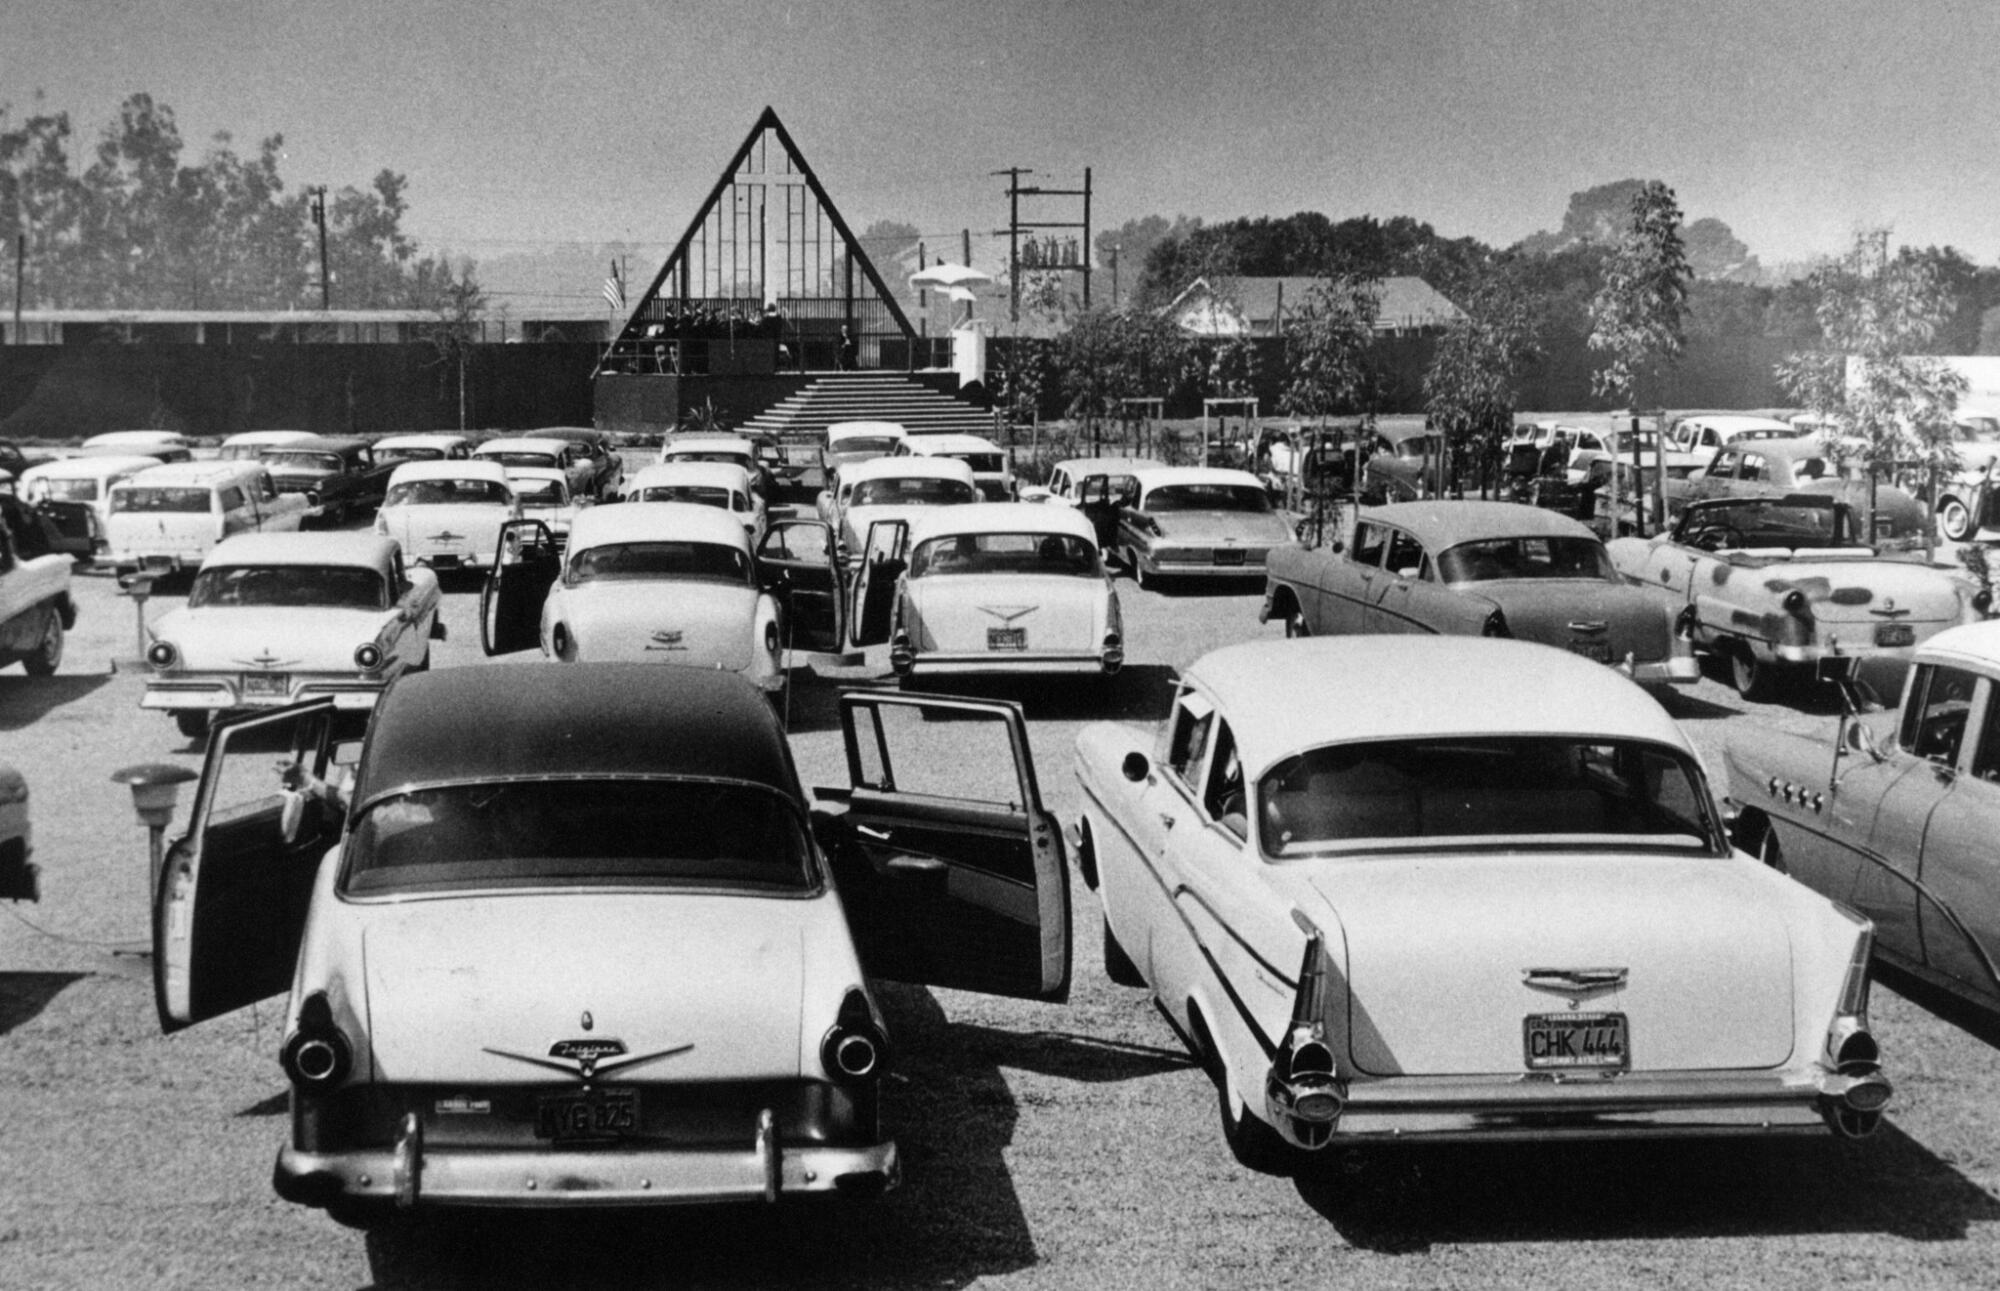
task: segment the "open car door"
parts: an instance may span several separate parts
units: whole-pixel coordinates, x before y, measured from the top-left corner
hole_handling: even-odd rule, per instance
[[[846,620],[845,590],[832,527],[821,521],[792,519],[773,522],[757,549],[759,580],[780,601],[787,627],[786,648],[839,654],[844,648]]]
[[[1114,488],[1116,478],[1107,474],[1085,477],[1079,492],[1077,508],[1093,526],[1100,549],[1109,549],[1117,546],[1117,533],[1121,504],[1120,496]]]
[[[101,523],[92,505],[85,502],[45,500],[36,504],[35,511],[44,519],[51,534],[53,550],[85,562],[90,561],[103,538]]]
[[[333,747],[335,709],[331,697],[219,721],[212,730],[186,833],[168,853],[153,900],[152,922],[155,995],[162,1031],[171,1032],[286,990],[290,984],[318,867],[342,829],[342,812],[327,803],[283,789],[280,772],[291,765],[324,781]]]
[[[548,591],[560,572],[561,559],[551,528],[538,519],[512,519],[501,524],[494,562],[482,592],[480,610],[481,638],[485,655],[492,656],[526,649],[538,644],[541,613]]]
[[[848,619],[851,644],[857,647],[887,643],[890,636],[899,579],[907,564],[908,522],[900,520],[880,520],[870,524],[859,567],[854,576]]]
[[[873,977],[1061,1003],[1068,996],[1071,961],[1068,877],[1057,822],[1040,800],[1023,717],[1013,703],[852,691],[841,694],[840,711],[850,771],[849,787],[815,790],[814,830],[830,859],[864,967]]]

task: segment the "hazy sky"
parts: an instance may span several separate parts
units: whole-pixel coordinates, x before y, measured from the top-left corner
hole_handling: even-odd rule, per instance
[[[410,177],[411,229],[426,246],[486,258],[567,241],[672,242],[761,108],[774,106],[852,224],[898,218],[940,238],[1005,223],[1004,182],[988,172],[1017,164],[1058,185],[1094,167],[1100,227],[1141,215],[1406,214],[1501,246],[1559,222],[1571,192],[1624,177],[1665,179],[1690,217],[1719,216],[1768,264],[1841,249],[1857,227],[1888,224],[1900,244],[1953,244],[1980,262],[2000,261],[2000,5],[1988,0],[1465,0],[1070,2],[659,0],[644,3],[538,0],[0,0],[0,96],[16,120],[37,108],[68,110],[88,146],[127,94],[143,89],[171,107],[196,154],[216,130],[231,130],[242,153],[271,132],[285,135],[287,184],[361,185],[384,166]]]

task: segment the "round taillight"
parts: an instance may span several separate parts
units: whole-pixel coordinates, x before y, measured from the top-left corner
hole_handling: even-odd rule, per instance
[[[847,1079],[863,1079],[873,1075],[879,1065],[880,1051],[869,1036],[857,1033],[839,1036],[832,1048],[833,1066],[836,1074]]]
[[[172,643],[163,640],[152,642],[147,651],[147,660],[153,666],[159,669],[170,669],[176,665],[179,658],[177,648]]]
[[[1989,613],[1993,602],[1993,595],[1991,590],[1982,588],[1971,597],[1971,606],[1975,612],[1983,616]]]
[[[379,645],[371,642],[363,644],[356,649],[353,656],[355,664],[364,671],[373,670],[381,665],[384,655]]]
[[[333,1088],[345,1080],[352,1066],[352,1050],[345,1038],[331,1026],[299,1031],[288,1039],[280,1055],[281,1065],[289,1078],[300,1090],[317,1091]]]
[[[1496,607],[1486,617],[1482,624],[1481,634],[1486,637],[1501,638],[1511,637],[1511,632],[1501,610]]]

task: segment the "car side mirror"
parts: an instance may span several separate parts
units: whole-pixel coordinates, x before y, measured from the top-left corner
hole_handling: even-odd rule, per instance
[[[1868,726],[1850,717],[1846,722],[1842,743],[1846,751],[1865,754],[1878,763],[1885,760],[1885,756],[1876,743]]]
[[[1146,780],[1150,773],[1150,765],[1146,756],[1137,750],[1127,753],[1121,764],[1121,772],[1128,780],[1136,783]]]

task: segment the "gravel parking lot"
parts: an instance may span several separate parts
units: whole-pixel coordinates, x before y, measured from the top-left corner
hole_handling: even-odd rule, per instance
[[[636,1220],[517,1218],[428,1228],[393,1242],[373,1242],[270,1193],[270,1164],[285,1128],[278,999],[169,1038],[157,1032],[147,960],[122,952],[146,935],[144,837],[112,770],[142,760],[198,765],[198,752],[159,714],[143,713],[133,607],[106,577],[78,579],[79,622],[57,677],[0,676],[0,755],[28,774],[44,898],[0,917],[0,1286],[355,1287],[404,1279],[439,1285],[1071,1286],[1390,1285],[1991,1286],[2000,1267],[2000,1065],[1993,1050],[1878,987],[1876,1026],[1898,1092],[1888,1125],[1873,1139],[1426,1149],[1331,1156],[1296,1181],[1252,1175],[1234,1165],[1218,1133],[1213,1092],[1142,995],[1105,981],[1096,909],[1077,887],[1074,997],[1059,1007],[892,986],[885,990],[900,1054],[890,1112],[907,1163],[905,1187],[871,1209],[686,1211]],[[1115,689],[1024,687],[1041,785],[1066,822],[1077,814],[1069,750],[1079,727],[1104,716],[1147,722],[1164,713],[1175,670],[1222,643],[1280,632],[1258,624],[1250,591],[1141,592],[1121,578],[1130,666]],[[1729,721],[1830,732],[1825,704],[1748,705],[1711,679],[1669,701],[1715,772]],[[845,782],[832,696],[841,672],[794,685],[795,750],[807,784]],[[449,582],[437,667],[480,666],[474,585]]]

